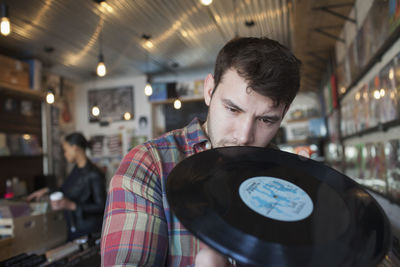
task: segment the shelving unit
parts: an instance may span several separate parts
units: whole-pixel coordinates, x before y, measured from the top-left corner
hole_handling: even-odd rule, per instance
[[[12,95],[27,97],[31,98],[35,98],[40,100],[44,100],[45,96],[45,94],[43,92],[30,89],[31,88],[24,88],[19,86],[6,83],[0,81],[0,92],[3,92]]]
[[[0,82],[0,132],[7,136],[12,135],[22,135],[27,134],[36,136],[39,146],[42,146],[42,102],[44,99],[44,93],[25,88]],[[0,176],[0,196],[2,197],[5,192],[5,186],[6,180],[14,177],[18,177],[20,181],[25,181],[28,191],[32,191],[34,187],[34,176],[43,175],[43,154],[24,155],[22,151],[19,153],[0,156],[1,175]],[[28,109],[23,111],[23,109]]]
[[[202,101],[204,100],[203,96],[181,96],[183,97],[175,98],[171,98],[163,100],[162,100],[151,101],[150,103],[154,105],[161,104],[171,104],[177,99],[179,99],[182,103],[189,102]]]

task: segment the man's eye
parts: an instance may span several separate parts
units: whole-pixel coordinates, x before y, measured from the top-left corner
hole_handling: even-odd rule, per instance
[[[234,108],[226,106],[228,107],[225,108],[229,110],[228,111],[232,112],[233,113],[239,112],[238,111],[238,110]]]
[[[264,123],[269,124],[273,123],[274,122],[268,119],[259,119]]]

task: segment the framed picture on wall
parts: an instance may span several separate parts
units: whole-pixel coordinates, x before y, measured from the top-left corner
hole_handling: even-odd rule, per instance
[[[88,91],[88,108],[89,122],[98,122],[105,121],[110,122],[114,121],[129,120],[134,118],[134,103],[133,86],[123,86],[119,87],[102,89],[92,89]]]

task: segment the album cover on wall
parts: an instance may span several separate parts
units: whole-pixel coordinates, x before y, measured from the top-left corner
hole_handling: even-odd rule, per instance
[[[369,97],[370,95],[369,104],[369,117],[370,127],[374,127],[374,126],[378,125],[380,116],[379,111],[380,111],[379,104],[379,93],[379,76],[375,76],[369,83],[368,85],[369,89]]]
[[[348,54],[350,70],[350,77],[351,77],[350,81],[351,81],[355,80],[358,75],[360,70],[359,68],[357,52],[357,48],[356,41],[354,41],[350,46],[348,50]]]
[[[387,169],[386,168],[385,154],[384,145],[382,142],[377,142],[379,143],[375,143],[375,147],[376,151],[374,163],[375,163],[375,175],[376,183],[375,187],[378,192],[385,194],[387,193],[386,176]]]
[[[398,0],[389,0],[389,22],[390,32],[393,32],[400,24],[400,1]]]
[[[397,113],[399,117],[400,115],[400,53],[399,53],[393,58],[392,63],[393,61],[393,66],[394,72],[393,70],[394,76],[394,82],[396,90],[396,95],[395,97],[397,105]]]
[[[373,54],[373,38],[372,34],[373,30],[373,23],[372,19],[368,16],[367,15],[362,26],[359,31],[358,36],[357,34],[358,61],[360,65],[360,69],[366,66],[371,58]]]
[[[345,174],[349,177],[355,179],[357,179],[358,172],[357,167],[357,157],[358,159],[357,151],[358,153],[356,146],[352,145],[348,145],[344,147],[345,163]]]
[[[367,84],[363,84],[359,91],[360,93],[360,129],[363,130],[364,130],[370,127],[369,116],[369,100],[370,98],[368,92],[368,86]]]
[[[371,18],[372,23],[373,37],[373,53],[376,53],[381,47],[384,42],[385,42],[389,35],[389,6],[387,1],[373,1],[373,4],[367,16]]]
[[[394,120],[398,117],[397,110],[397,90],[395,86],[394,77],[394,70],[393,63],[391,60],[380,72],[380,93],[381,97],[380,100],[381,104],[380,119],[381,122],[386,122]]]
[[[360,179],[364,179],[365,178],[366,160],[366,152],[365,145],[363,144],[359,144],[355,146],[357,151],[357,164],[356,162],[357,169],[357,173],[356,177]]]
[[[400,203],[400,140],[399,139],[395,140],[391,140],[385,143],[385,152],[387,167],[387,174],[388,192],[388,196],[392,199],[399,203]]]

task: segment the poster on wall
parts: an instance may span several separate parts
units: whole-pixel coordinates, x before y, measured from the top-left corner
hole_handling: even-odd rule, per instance
[[[108,121],[119,121],[124,120],[124,114],[128,112],[131,116],[130,115],[131,120],[134,116],[134,103],[133,86],[121,86],[121,87],[102,89],[92,89],[88,91],[88,106],[89,122]],[[96,117],[92,112],[92,108],[97,106],[100,112]]]
[[[360,70],[359,69],[358,58],[357,51],[357,47],[356,42],[353,42],[350,46],[348,50],[348,54],[350,69],[350,80],[351,82],[355,80],[358,75]]]
[[[389,18],[390,32],[393,32],[400,24],[400,0],[389,0]]]
[[[400,140],[390,140],[385,143],[385,153],[387,165],[387,173],[388,191],[389,197],[399,203],[400,203]]]
[[[371,19],[372,23],[373,31],[373,53],[377,52],[377,51],[382,45],[386,40],[389,34],[389,6],[387,1],[374,1],[372,6],[367,16]]]
[[[381,103],[380,122],[386,122],[391,121],[397,118],[397,101],[396,97],[397,91],[394,81],[394,73],[393,62],[388,63],[380,72],[380,90],[381,97],[380,99]]]

